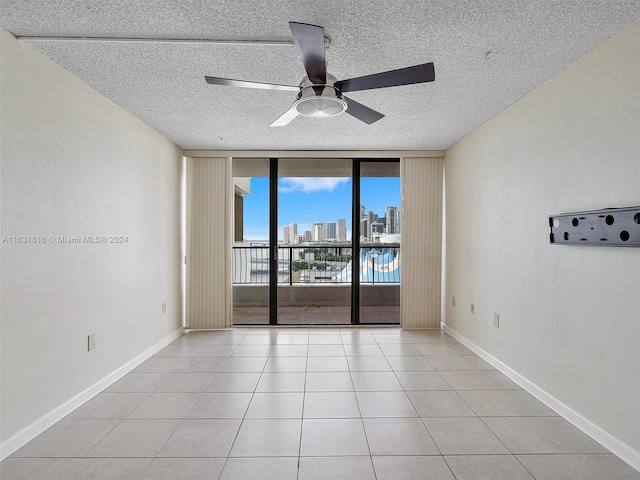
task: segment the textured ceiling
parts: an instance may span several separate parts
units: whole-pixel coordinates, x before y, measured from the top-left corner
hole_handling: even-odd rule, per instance
[[[560,0],[536,1],[514,0],[414,0],[393,2],[373,0],[276,1],[272,2],[225,0],[161,0],[151,1],[117,0],[95,2],[71,0],[0,0],[0,25],[17,36],[100,37],[276,41],[280,45],[63,41],[37,40],[29,44],[182,147],[193,149],[445,149],[640,16],[640,0]],[[288,127],[270,128],[269,124],[292,105],[296,92],[240,89],[205,84],[204,75],[297,85],[305,74],[296,48],[291,42],[288,20],[321,25],[332,42],[328,52],[329,72],[340,80],[432,61],[437,75],[434,83],[351,93],[349,97],[387,115],[370,127],[347,114],[328,119],[296,118]]]

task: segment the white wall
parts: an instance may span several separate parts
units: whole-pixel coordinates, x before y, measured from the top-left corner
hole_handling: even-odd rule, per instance
[[[1,438],[3,442],[137,356],[181,327],[180,264],[180,199],[181,151],[177,146],[2,29],[0,42],[1,62],[1,236],[29,235],[46,237],[47,244],[2,244],[1,257]],[[60,236],[128,236],[128,244],[54,244],[47,238]],[[96,333],[96,350],[87,352],[87,334]],[[161,303],[167,301],[167,312],[162,314]]]
[[[640,21],[635,22],[446,151],[446,203],[447,241],[446,324],[634,451],[640,453],[640,248],[554,246],[549,244],[548,215],[581,210],[640,205]],[[500,328],[492,326],[495,312],[500,314]],[[474,301],[476,314],[470,315],[469,303]],[[457,306],[451,307],[451,297],[456,296]]]

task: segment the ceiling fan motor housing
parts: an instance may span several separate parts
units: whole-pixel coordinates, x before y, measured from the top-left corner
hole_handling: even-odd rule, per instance
[[[334,83],[338,80],[327,72],[326,77],[326,84],[314,84],[305,76],[300,85],[300,91],[294,106],[299,114],[308,117],[332,117],[343,113],[347,108],[347,102],[343,99],[341,91],[334,87]]]

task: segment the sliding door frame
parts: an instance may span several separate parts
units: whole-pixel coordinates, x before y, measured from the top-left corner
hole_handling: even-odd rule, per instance
[[[270,158],[269,163],[269,260],[269,325],[277,325],[278,307],[278,278],[279,272],[278,249],[278,158]]]
[[[353,186],[353,205],[352,244],[353,248],[352,261],[352,324],[373,325],[395,325],[395,323],[384,323],[360,322],[360,248],[361,248],[360,239],[361,234],[360,229],[361,182],[361,163],[396,163],[400,164],[401,158],[359,158],[353,160],[354,177]]]
[[[360,324],[360,274],[360,199],[360,159],[352,159],[352,236],[351,243],[352,247],[351,284],[351,324],[356,325]]]

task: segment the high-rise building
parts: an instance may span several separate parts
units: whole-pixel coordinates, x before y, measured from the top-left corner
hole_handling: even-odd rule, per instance
[[[373,230],[372,229],[374,224],[378,218],[378,215],[374,213],[376,212],[370,211],[369,211],[367,215],[367,226],[368,228],[365,236],[371,240],[372,236]]]
[[[369,231],[368,220],[366,217],[364,217],[360,219],[360,235],[361,239],[368,239],[371,237],[367,237],[367,232]]]
[[[298,243],[297,223],[292,223],[287,226],[283,227],[283,243],[288,244],[294,244]]]
[[[323,229],[323,224],[317,222],[313,222],[313,241],[317,242],[321,242],[324,240]]]
[[[343,242],[347,240],[346,231],[346,220],[344,219],[338,219],[337,238],[338,242]]]
[[[399,223],[400,215],[400,211],[397,207],[393,206],[388,206],[386,210],[386,234],[395,234],[400,233],[400,221]]]
[[[304,242],[312,242],[313,240],[313,232],[310,230],[305,230],[304,235]]]
[[[297,223],[292,223],[289,225],[290,231],[290,242],[288,243],[298,243]]]
[[[379,221],[377,221],[372,224],[371,229],[372,237],[374,233],[379,235],[385,233],[385,224]]]
[[[334,222],[325,222],[323,226],[323,236],[324,240],[335,240],[337,239],[336,230],[336,223]]]

